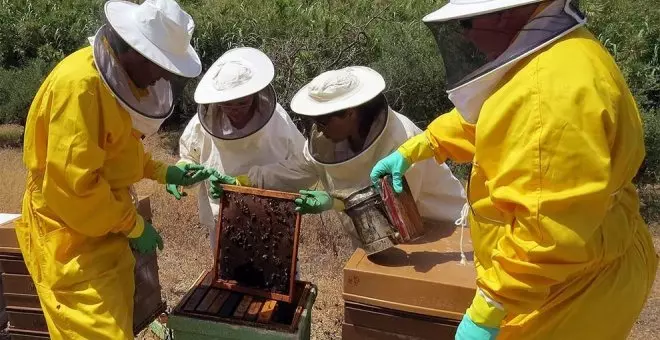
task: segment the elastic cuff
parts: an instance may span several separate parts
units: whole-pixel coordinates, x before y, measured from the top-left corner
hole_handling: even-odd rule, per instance
[[[167,184],[166,181],[166,177],[168,166],[168,165],[164,163],[160,163],[156,168],[154,172],[154,178],[158,183],[163,184]]]
[[[428,159],[433,157],[434,155],[433,149],[425,133],[421,133],[409,139],[397,149],[403,156],[410,165],[423,160]]]
[[[473,322],[479,325],[494,328],[499,328],[503,319],[506,315],[506,313],[501,305],[489,297],[480,289],[478,289],[471,305],[467,310],[467,314]]]
[[[345,210],[345,206],[344,202],[340,199],[337,198],[333,198],[333,204],[332,209],[336,211],[343,211]]]
[[[143,217],[138,214],[136,217],[136,224],[127,236],[129,238],[137,238],[141,236],[144,231],[144,227],[145,223]]]
[[[242,175],[235,177],[236,183],[236,185],[241,186],[252,186],[250,179],[248,175]]]

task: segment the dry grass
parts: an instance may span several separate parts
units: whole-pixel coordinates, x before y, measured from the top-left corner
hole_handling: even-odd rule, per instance
[[[24,130],[22,126],[18,125],[0,125],[0,147],[20,147],[21,143],[22,143],[23,133]]]
[[[196,192],[190,192],[187,198],[177,201],[166,193],[161,185],[147,181],[138,183],[138,193],[151,196],[154,215],[154,225],[161,231],[165,241],[165,250],[159,255],[160,277],[163,288],[163,294],[169,305],[174,306],[204,269],[210,268],[211,263],[210,244],[207,231],[198,224]],[[308,216],[304,217],[299,254],[302,278],[316,284],[320,290],[313,312],[312,339],[341,339],[342,309],[342,268],[352,251],[350,242],[333,212],[320,216]],[[21,152],[17,149],[0,149],[0,176],[6,183],[3,193],[0,197],[0,212],[19,212],[24,183],[24,171],[21,160]],[[656,284],[644,310],[631,334],[630,339],[660,339],[660,285],[656,279]],[[175,145],[176,133],[152,137],[146,140],[147,149],[152,150],[155,158],[163,161],[172,162],[177,161],[171,150]],[[656,247],[660,250],[660,226],[656,223],[652,225]],[[142,334],[139,339],[155,339],[147,334]]]

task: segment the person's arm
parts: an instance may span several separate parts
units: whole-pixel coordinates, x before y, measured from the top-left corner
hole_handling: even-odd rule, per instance
[[[203,145],[206,134],[202,127],[197,115],[195,115],[187,125],[182,134],[179,140],[179,156],[180,158],[177,164],[183,163],[196,164],[200,164],[201,152],[201,146]]]
[[[297,153],[290,158],[279,162],[261,166],[255,166],[251,168],[246,175],[250,185],[260,188],[283,191],[296,192],[301,189],[305,189],[310,188],[318,182],[319,178],[317,171],[313,164],[305,158],[302,153]]]
[[[278,162],[262,166],[254,166],[246,174],[238,177],[240,182],[247,182],[249,185],[261,188],[284,191],[295,192],[302,189],[308,189],[315,185],[319,180],[319,176],[317,170],[312,162],[305,157],[304,151],[307,141],[297,128],[286,112],[278,105],[278,112],[275,114],[281,114],[282,118],[278,123],[277,135],[280,140],[279,142],[287,147],[287,153],[286,158]]]
[[[376,187],[381,177],[392,175],[393,188],[395,192],[400,193],[404,190],[402,180],[405,173],[410,169],[413,164],[435,157],[436,161],[442,165],[448,158],[458,162],[468,162],[473,159],[475,151],[475,126],[464,121],[456,109],[435,119],[424,132],[420,133],[404,142],[398,149],[378,162],[373,168],[370,175],[372,182]]]
[[[199,165],[201,162],[201,146],[203,145],[206,135],[202,128],[197,115],[194,115],[184,130],[179,140],[179,154],[180,158],[175,166],[184,167],[187,165]],[[165,184],[165,190],[178,200],[187,195],[187,193],[180,189],[177,184]],[[199,185],[198,183],[186,188],[193,188]],[[163,174],[163,179],[165,178],[165,174]]]
[[[144,156],[145,161],[144,168],[143,177],[149,179],[154,180],[161,184],[165,184],[166,173],[168,165],[162,162],[153,159],[151,153],[145,151],[145,158]]]
[[[100,111],[98,94],[85,87],[86,84],[80,84],[81,90],[76,93],[76,86],[68,90],[74,92],[67,95],[61,92],[51,94],[50,112],[45,116],[49,117],[48,128],[45,171],[43,185],[43,195],[47,205],[67,226],[84,235],[94,237],[120,232],[133,236],[141,234],[145,224],[130,200],[118,200],[112,192],[109,184],[101,175],[107,152],[99,145],[99,141],[104,141],[106,137],[101,129],[102,112]]]
[[[411,164],[415,163],[422,160],[434,157],[438,163],[443,163],[448,159],[460,163],[464,163],[472,161],[475,151],[475,125],[467,123],[456,109],[440,116],[433,121],[423,133],[411,138],[398,149]]]

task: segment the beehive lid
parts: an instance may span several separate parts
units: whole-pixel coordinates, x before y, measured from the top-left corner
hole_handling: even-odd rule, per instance
[[[460,237],[461,229],[455,227],[452,222],[443,224],[425,220],[425,235],[410,244],[401,244],[370,257],[361,249],[356,250],[344,268],[344,300],[369,305],[425,315],[456,319],[460,319],[472,300],[476,289],[476,274],[473,262],[472,244],[469,235],[469,230],[465,229],[464,240],[464,247],[468,260],[467,265],[460,265]]]
[[[294,283],[301,216],[296,212],[293,200],[300,195],[289,193],[245,187],[225,185],[223,198],[220,203],[214,259],[214,271],[215,285],[222,288],[280,301],[291,302],[294,294]]]
[[[18,214],[12,214],[0,213],[0,253],[5,253],[20,254],[20,250],[16,234],[14,228],[14,222],[22,215]]]

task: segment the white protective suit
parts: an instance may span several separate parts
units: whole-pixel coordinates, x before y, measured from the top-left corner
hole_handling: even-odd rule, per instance
[[[247,136],[239,139],[221,139],[213,136],[205,130],[199,119],[199,115],[195,115],[188,124],[180,139],[180,162],[200,164],[231,176],[237,176],[247,173],[250,168],[256,165],[263,165],[292,160],[295,152],[302,150],[305,140],[285,110],[277,103],[274,113],[268,121],[262,128]],[[215,240],[215,226],[219,208],[219,200],[210,198],[208,190],[210,184],[206,181],[201,183],[198,198],[200,223],[209,228],[211,240]]]
[[[422,130],[406,117],[390,109],[374,121],[368,137],[365,150],[345,161],[335,163],[326,161],[334,155],[346,154],[342,143],[335,144],[321,135],[315,134],[305,144],[302,155],[273,164],[252,167],[248,173],[251,184],[256,187],[286,191],[296,191],[314,186],[319,181],[323,189],[332,194],[343,193],[363,188],[371,184],[370,171],[375,163],[395,150],[408,139],[423,132]],[[426,218],[443,221],[454,221],[460,218],[462,208],[466,200],[464,188],[460,182],[451,172],[446,164],[438,164],[433,158],[414,164],[405,176],[421,215]],[[341,213],[341,219],[345,229],[352,236],[354,245],[359,245],[357,234],[351,220],[345,213]],[[325,150],[324,161],[320,161],[318,156],[313,156],[309,146],[316,154]]]

